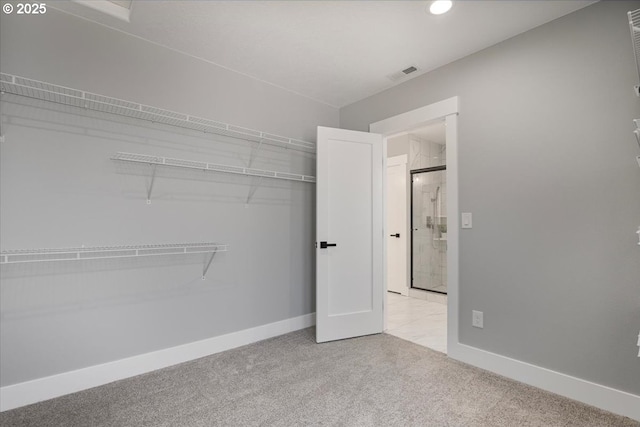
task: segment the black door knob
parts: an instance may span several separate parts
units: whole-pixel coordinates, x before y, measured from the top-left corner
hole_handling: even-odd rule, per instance
[[[389,236],[393,237],[400,238],[400,233],[395,233],[397,234],[392,234]]]
[[[335,243],[328,243],[325,241],[321,241],[320,244],[320,248],[322,249],[326,249],[328,247],[334,247],[338,245]]]

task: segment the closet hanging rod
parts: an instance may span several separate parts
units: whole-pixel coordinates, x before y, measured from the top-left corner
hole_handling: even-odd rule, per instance
[[[316,144],[311,142],[282,136],[234,125],[159,108],[53,84],[4,73],[0,73],[0,92],[7,93],[102,112],[169,125],[214,134],[306,152],[315,153]]]

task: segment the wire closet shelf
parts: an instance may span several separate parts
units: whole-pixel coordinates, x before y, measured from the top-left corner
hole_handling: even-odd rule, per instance
[[[41,262],[68,261],[139,257],[150,256],[196,254],[200,253],[211,254],[227,251],[229,245],[205,242],[201,243],[164,244],[152,245],[112,246],[96,247],[62,248],[9,250],[0,252],[0,264],[6,264]]]
[[[204,242],[202,243],[187,243],[171,244],[119,246],[37,249],[9,250],[0,252],[0,264],[14,264],[44,262],[88,260],[142,257],[175,255],[206,254],[202,274],[202,280],[204,280],[215,256],[219,252],[227,252],[227,244]]]
[[[640,97],[640,9],[636,9],[638,10],[628,12],[629,24],[633,47],[637,71],[638,72],[639,84],[635,86],[636,94]]]
[[[199,161],[180,159],[142,154],[118,152],[110,159],[116,161],[120,161],[172,167],[190,169],[227,173],[259,177],[297,181],[315,183],[316,180],[314,176],[266,170],[236,166],[218,164]]]
[[[312,153],[316,151],[316,143],[281,136],[256,130],[150,106],[44,82],[4,73],[0,73],[0,92],[8,93],[66,105],[154,122],[225,136]]]

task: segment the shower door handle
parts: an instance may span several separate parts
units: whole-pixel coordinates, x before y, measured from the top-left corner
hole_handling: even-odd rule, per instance
[[[400,233],[395,233],[397,234],[391,234],[390,237],[393,237],[400,238]]]
[[[326,249],[328,247],[334,247],[338,245],[335,243],[328,243],[325,241],[321,241],[320,244],[320,248],[322,249]]]

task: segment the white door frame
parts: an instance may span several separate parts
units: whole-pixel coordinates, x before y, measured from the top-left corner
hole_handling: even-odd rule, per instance
[[[448,289],[447,306],[447,343],[448,355],[453,356],[459,351],[458,326],[459,296],[459,223],[458,188],[457,120],[458,108],[458,98],[457,96],[370,124],[369,132],[383,134],[383,153],[387,151],[387,139],[395,135],[419,128],[438,120],[444,120],[446,125],[446,149],[447,167],[446,171],[447,189],[447,231],[448,235],[447,248],[447,285]],[[384,288],[384,313],[387,307],[386,294],[386,261],[383,268]],[[383,193],[383,205],[386,206],[386,174],[384,174]],[[387,247],[385,239],[383,243],[385,261],[387,256]],[[383,223],[386,228],[386,208],[383,217]],[[386,156],[384,160],[384,170],[386,170]]]

